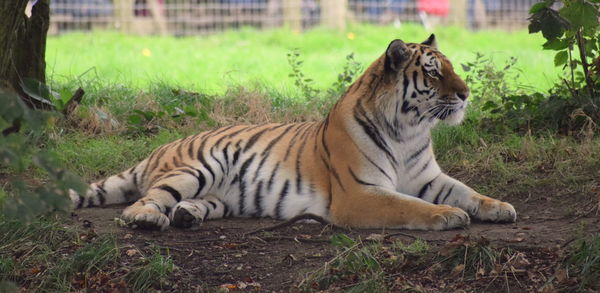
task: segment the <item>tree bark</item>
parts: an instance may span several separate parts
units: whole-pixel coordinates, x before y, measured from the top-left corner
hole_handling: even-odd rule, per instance
[[[46,39],[47,33],[49,26],[49,0],[38,0],[32,9],[31,17],[25,16],[25,9],[29,0],[0,0],[0,86],[10,88],[19,94],[29,106],[39,108],[48,108],[48,106],[26,95],[21,86],[21,83],[24,78],[33,78],[45,84],[45,61]]]

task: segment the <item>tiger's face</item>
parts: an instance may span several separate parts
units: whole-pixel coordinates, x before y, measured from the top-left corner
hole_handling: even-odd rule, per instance
[[[420,123],[426,120],[432,122],[439,120],[452,125],[460,123],[464,117],[469,90],[464,81],[456,74],[450,61],[441,53],[437,49],[434,34],[429,39],[420,44],[411,43],[407,45],[397,39],[390,44],[386,53],[386,66],[390,69],[396,80],[396,94],[394,98],[401,101],[400,111],[409,118],[412,123]]]

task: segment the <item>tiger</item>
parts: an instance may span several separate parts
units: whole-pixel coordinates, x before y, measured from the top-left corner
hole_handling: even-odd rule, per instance
[[[83,195],[71,190],[70,197],[75,208],[124,203],[133,203],[123,210],[121,219],[137,228],[163,230],[169,227],[188,228],[199,225],[205,221],[227,217],[267,217],[282,220],[309,214],[316,215],[333,225],[351,228],[382,228],[420,230],[441,230],[463,228],[470,224],[471,218],[493,222],[516,222],[517,213],[511,204],[485,196],[443,172],[434,157],[431,130],[440,121],[455,126],[463,120],[470,92],[465,82],[456,74],[450,61],[439,50],[434,34],[422,43],[406,43],[399,39],[392,40],[386,49],[345,92],[322,121],[252,125],[233,125],[202,132],[158,147],[148,157],[126,171],[91,184]]]

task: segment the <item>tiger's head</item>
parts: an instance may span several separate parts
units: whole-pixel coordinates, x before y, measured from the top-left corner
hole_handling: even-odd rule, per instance
[[[452,64],[442,53],[438,51],[435,37],[433,33],[427,40],[419,44],[415,43],[405,43],[400,40],[395,40],[390,43],[383,57],[384,74],[390,79],[395,86],[395,94],[390,96],[399,109],[393,109],[395,115],[403,116],[405,121],[409,121],[411,125],[420,124],[425,121],[435,123],[435,121],[440,120],[452,125],[460,123],[464,117],[469,90],[466,84],[454,71]],[[389,109],[392,103],[386,103]]]

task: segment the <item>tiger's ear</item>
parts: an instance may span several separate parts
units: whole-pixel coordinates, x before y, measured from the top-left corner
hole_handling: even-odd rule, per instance
[[[396,39],[389,44],[386,53],[384,64],[386,72],[398,72],[402,67],[403,63],[409,60],[411,52],[404,42],[402,40]]]
[[[437,49],[438,48],[436,39],[434,34],[431,34],[429,38],[421,43],[421,44],[429,46],[435,49]]]

